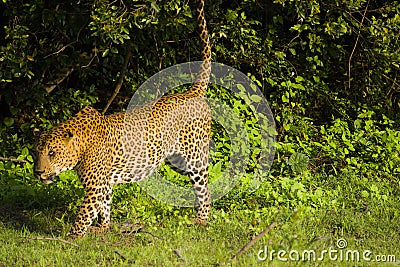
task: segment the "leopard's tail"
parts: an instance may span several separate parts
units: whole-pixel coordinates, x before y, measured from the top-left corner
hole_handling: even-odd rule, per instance
[[[211,47],[208,34],[204,12],[204,0],[200,0],[199,5],[197,9],[198,15],[197,19],[198,21],[198,25],[200,29],[200,37],[202,45],[202,61],[199,72],[197,76],[196,80],[188,91],[189,93],[202,97],[205,95],[209,83],[211,71]]]

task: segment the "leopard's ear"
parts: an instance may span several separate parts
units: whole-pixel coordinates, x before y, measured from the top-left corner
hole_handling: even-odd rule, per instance
[[[87,116],[89,115],[90,116],[99,116],[100,114],[97,110],[90,106],[87,106],[85,107],[74,116],[80,117]]]
[[[40,135],[40,130],[38,128],[34,128],[33,131],[33,133],[35,137],[39,137]]]
[[[64,138],[65,145],[66,144],[68,144],[74,135],[70,130],[66,130],[63,136]]]

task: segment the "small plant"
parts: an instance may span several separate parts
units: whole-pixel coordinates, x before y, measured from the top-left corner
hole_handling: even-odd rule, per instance
[[[293,172],[297,173],[301,173],[302,172],[307,168],[309,160],[308,156],[302,153],[295,153],[291,155],[288,161],[288,163],[291,167]]]

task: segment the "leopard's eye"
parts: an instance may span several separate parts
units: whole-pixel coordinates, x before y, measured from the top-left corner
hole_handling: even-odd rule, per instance
[[[56,154],[55,151],[51,150],[50,152],[49,150],[48,156],[51,157],[52,157]]]

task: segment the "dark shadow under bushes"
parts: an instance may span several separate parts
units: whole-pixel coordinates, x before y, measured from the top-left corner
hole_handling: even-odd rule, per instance
[[[22,176],[10,175],[3,171],[0,177],[0,223],[17,230],[27,229],[27,230],[39,233],[48,234],[61,231],[64,223],[73,221],[79,202],[83,195],[83,190],[79,185],[74,176],[69,173],[60,177],[58,182],[50,185],[43,185],[35,178],[28,173]],[[14,166],[14,173],[19,173],[15,170],[20,166]],[[69,175],[69,181],[66,180],[66,175]]]

